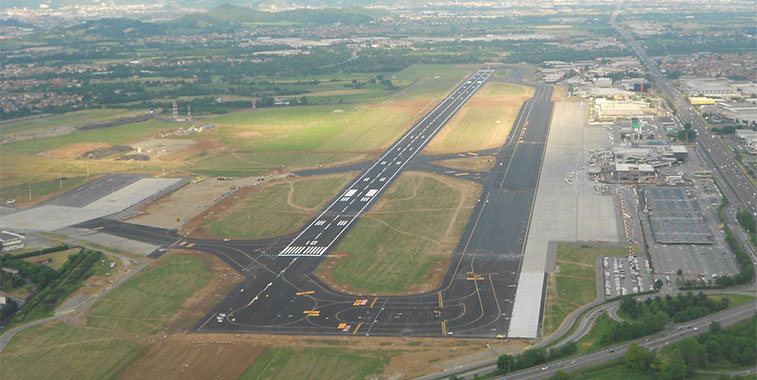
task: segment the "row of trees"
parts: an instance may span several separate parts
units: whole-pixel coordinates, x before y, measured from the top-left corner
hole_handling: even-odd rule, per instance
[[[640,347],[634,341],[629,347],[624,357],[626,365],[638,372],[655,376],[658,380],[665,380],[682,379],[692,375],[694,370],[698,368],[709,368],[712,363],[718,363],[729,364],[733,366],[744,366],[757,364],[757,357],[754,353],[757,342],[757,319],[753,317],[749,321],[724,329],[716,322],[711,323],[709,332],[698,336],[684,339],[657,352]]]
[[[620,323],[612,321],[609,331],[600,337],[600,343],[606,345],[637,338],[663,330],[665,325],[669,322],[679,323],[688,321],[728,308],[729,304],[728,299],[724,298],[717,303],[702,293],[695,295],[689,292],[684,296],[680,294],[675,297],[669,295],[664,298],[657,297],[647,299],[643,302],[639,302],[634,298],[628,297],[621,299],[620,308],[630,316],[631,320]]]
[[[695,295],[691,291],[684,295],[680,294],[674,297],[668,295],[663,298],[659,297],[649,298],[642,302],[638,302],[634,297],[625,297],[620,300],[620,309],[627,313],[635,320],[648,315],[663,312],[676,323],[684,322],[698,318],[702,316],[726,309],[729,305],[728,299],[724,298],[717,302],[713,300],[701,292]]]
[[[38,268],[38,272],[49,273],[50,270],[56,275],[45,283],[38,283],[37,292],[21,309],[16,315],[13,320],[15,322],[23,322],[29,315],[42,316],[51,313],[57,305],[80,287],[82,282],[95,273],[94,264],[101,260],[103,256],[100,252],[84,249],[78,253],[71,255],[60,269],[56,271],[51,268],[44,265],[33,263],[25,263]],[[11,260],[10,263],[13,263],[22,260]]]
[[[526,350],[521,354],[512,356],[507,354],[502,355],[497,359],[498,374],[503,374],[518,370],[535,366],[541,364],[563,357],[570,355],[576,352],[578,347],[574,340],[560,347],[547,350],[541,348]]]

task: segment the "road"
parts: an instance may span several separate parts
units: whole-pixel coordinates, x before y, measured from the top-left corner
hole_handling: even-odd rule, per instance
[[[289,334],[412,336],[493,338],[507,333],[526,235],[539,174],[552,110],[552,87],[519,81],[526,69],[513,65],[507,81],[536,87],[534,96],[524,102],[504,145],[487,153],[496,157],[495,167],[469,179],[483,184],[482,194],[451,257],[451,263],[438,289],[421,294],[403,296],[359,295],[336,292],[316,277],[313,272],[354,222],[368,209],[403,169],[426,170],[443,175],[455,176],[443,168],[427,164],[420,151],[451,116],[491,74],[490,70],[479,71],[469,78],[376,160],[365,166],[360,177],[342,190],[321,213],[295,234],[265,239],[249,240],[193,239],[180,236],[174,231],[103,219],[97,219],[78,226],[170,248],[184,247],[215,254],[245,275],[246,279],[195,326],[194,331],[205,332]],[[313,175],[318,170],[298,175]]]
[[[736,163],[733,157],[718,141],[697,112],[693,108],[686,99],[664,76],[659,69],[656,62],[650,58],[634,39],[630,33],[615,22],[622,6],[622,1],[611,18],[610,23],[623,37],[636,54],[652,76],[659,87],[672,101],[680,118],[686,123],[690,123],[697,136],[696,142],[698,150],[708,158],[714,170],[722,175],[725,180],[725,185],[730,187],[741,204],[757,216],[757,189],[748,177]]]
[[[130,258],[117,254],[108,252],[108,255],[116,257],[122,260],[136,261],[137,267],[130,270],[126,274],[122,276],[111,285],[103,289],[96,294],[89,297],[81,303],[66,311],[57,313],[54,316],[30,322],[13,328],[0,335],[0,353],[15,335],[24,330],[36,326],[52,321],[70,318],[78,315],[84,311],[88,310],[94,303],[110,292],[130,279],[146,267],[145,262],[141,260]],[[74,242],[66,242],[71,246],[80,246],[81,244]],[[84,246],[86,248],[97,250],[97,248]]]
[[[635,340],[638,345],[650,349],[658,349],[688,337],[694,336],[708,331],[709,324],[713,321],[717,321],[724,327],[749,318],[753,317],[757,308],[757,300],[746,304],[720,312],[689,322],[669,326],[664,331]],[[552,376],[559,370],[566,372],[573,371],[603,363],[623,356],[631,342],[623,344],[592,353],[580,356],[548,363],[503,375],[509,380],[543,379]],[[486,365],[457,375],[458,377],[466,379],[490,373],[497,369],[496,364]],[[425,380],[445,378],[452,374],[441,373],[417,378]],[[597,318],[602,311],[598,308],[587,319]],[[582,331],[577,335],[583,335]]]

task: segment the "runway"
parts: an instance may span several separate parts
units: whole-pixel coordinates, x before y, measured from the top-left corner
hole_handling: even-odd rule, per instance
[[[120,222],[97,219],[80,226],[167,247],[183,247],[213,253],[246,275],[246,279],[195,326],[193,331],[204,332],[334,335],[494,337],[506,335],[515,292],[552,109],[552,87],[519,82],[525,68],[513,66],[508,81],[535,87],[535,96],[523,103],[506,144],[489,153],[496,156],[495,168],[487,172],[481,172],[482,194],[452,258],[451,263],[440,288],[432,292],[407,296],[351,295],[333,291],[312,274],[328,253],[401,172],[414,162],[422,161],[421,150],[476,90],[492,75],[493,70],[481,70],[472,75],[392,146],[301,230],[293,234],[269,239],[225,241],[183,238],[172,231]]]
[[[396,142],[360,176],[316,218],[279,252],[279,256],[319,256],[329,251],[353,225],[356,220],[375,202],[405,168],[410,160],[427,145],[437,133],[494,72],[494,70],[479,70],[449,95]]]

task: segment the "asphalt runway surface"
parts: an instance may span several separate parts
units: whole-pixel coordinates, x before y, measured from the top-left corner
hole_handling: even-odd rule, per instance
[[[438,290],[421,294],[404,296],[350,295],[334,291],[312,274],[334,245],[402,170],[424,160],[418,153],[453,114],[492,73],[480,70],[467,80],[376,160],[369,165],[358,179],[345,188],[322,212],[299,231],[289,235],[257,240],[217,240],[184,238],[172,231],[111,220],[97,219],[78,226],[171,248],[187,248],[215,254],[245,275],[246,279],[197,323],[193,330],[199,332],[335,335],[455,337],[494,337],[507,334],[512,304],[517,286],[522,255],[552,111],[552,87],[520,82],[524,69],[516,66],[511,71],[508,81],[536,87],[534,96],[523,103],[506,143],[500,148],[488,151],[497,160],[493,170],[479,173],[483,191],[451,260],[451,264]],[[336,170],[331,168],[297,174],[310,175]],[[319,247],[298,249],[292,247]]]
[[[83,207],[105,196],[123,188],[143,178],[148,176],[144,174],[110,174],[95,179],[66,192],[51,198],[43,202],[42,205],[51,205],[73,207]]]

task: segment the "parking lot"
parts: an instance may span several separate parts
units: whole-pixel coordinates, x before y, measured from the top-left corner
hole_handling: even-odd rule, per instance
[[[710,181],[697,181],[691,186],[679,188],[682,194],[686,194],[688,207],[696,207],[699,219],[697,222],[704,226],[710,231],[711,237],[708,237],[708,244],[672,243],[663,239],[648,239],[649,249],[652,259],[652,265],[657,276],[672,287],[677,280],[696,279],[704,279],[711,281],[719,276],[737,274],[739,269],[735,261],[735,257],[726,244],[717,214],[717,208],[721,201],[721,195],[716,186]],[[648,236],[652,236],[651,228],[645,223],[645,231]],[[678,239],[682,240],[692,235],[677,235]],[[655,215],[647,213],[648,217]],[[677,274],[680,269],[681,275]]]
[[[653,278],[649,260],[634,254],[629,254],[628,256],[622,257],[603,257],[603,263],[605,294],[607,298],[653,290]]]

